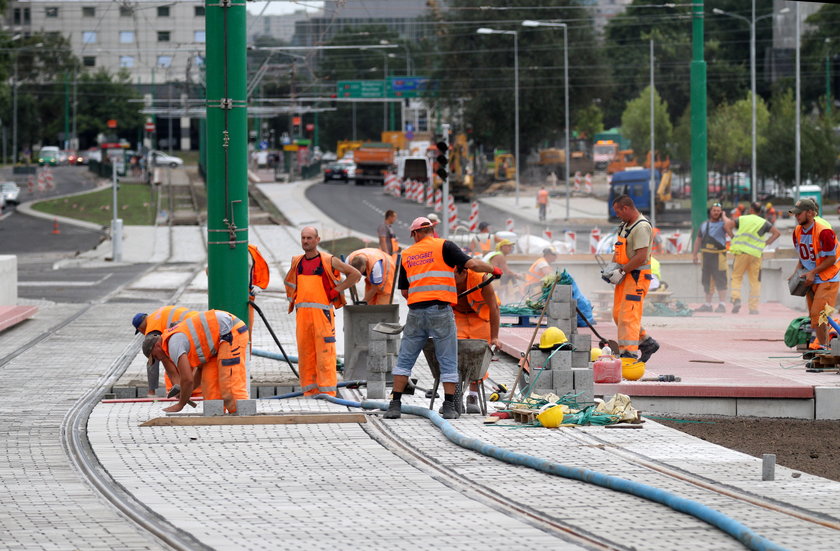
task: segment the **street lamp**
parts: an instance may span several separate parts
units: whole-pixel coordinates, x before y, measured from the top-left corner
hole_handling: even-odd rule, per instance
[[[568,54],[567,24],[556,22],[545,22],[530,20],[525,20],[521,24],[526,27],[562,27],[564,39],[564,72],[565,136],[565,175],[566,197],[566,210],[565,219],[568,220],[570,216],[570,127],[569,100]]]
[[[17,102],[18,74],[18,57],[20,52],[39,48],[43,46],[42,42],[36,44],[12,49],[14,52],[13,79],[12,86],[13,99],[12,112],[12,123],[13,127],[12,132],[13,164],[17,165],[18,157],[18,115]],[[15,35],[12,40],[18,39],[22,35]]]
[[[519,201],[519,185],[520,181],[519,174],[520,159],[519,142],[519,82],[518,55],[518,31],[506,31],[487,28],[478,28],[475,33],[484,35],[497,34],[512,35],[514,38],[514,57],[515,85],[515,153],[514,157],[515,163],[515,203],[518,207]]]
[[[752,0],[752,17],[748,18],[737,14],[732,13],[716,8],[712,10],[714,14],[729,16],[744,21],[749,25],[750,31],[750,49],[752,112],[751,118],[752,130],[751,188],[751,202],[757,201],[757,171],[756,138],[756,57],[755,34],[755,26],[758,21],[777,15],[772,13],[756,18],[755,15],[755,0]],[[777,14],[783,14],[789,12],[787,7],[780,10]]]

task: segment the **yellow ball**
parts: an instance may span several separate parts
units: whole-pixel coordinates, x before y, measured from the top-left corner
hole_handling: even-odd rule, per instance
[[[597,348],[592,348],[590,354],[590,362],[593,362],[597,360],[601,357],[603,353],[601,349]]]
[[[622,378],[629,380],[637,380],[642,378],[645,372],[645,363],[633,358],[622,358]]]

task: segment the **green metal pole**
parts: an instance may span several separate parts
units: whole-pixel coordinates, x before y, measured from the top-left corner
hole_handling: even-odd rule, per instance
[[[245,0],[233,0],[229,3],[206,0],[205,8],[207,33],[212,39],[207,41],[207,174],[208,196],[208,303],[210,308],[228,311],[243,320],[248,320],[248,238],[247,151],[248,137],[246,87],[246,17]]]
[[[700,225],[706,219],[707,199],[707,94],[706,65],[704,59],[704,0],[696,0],[693,5],[692,30],[692,48],[693,54],[690,73],[691,148],[691,217],[694,235],[698,230]]]

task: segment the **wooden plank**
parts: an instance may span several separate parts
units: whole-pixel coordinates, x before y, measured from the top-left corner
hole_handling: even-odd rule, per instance
[[[260,425],[293,424],[342,423],[366,423],[366,415],[362,413],[323,413],[321,414],[255,415],[251,416],[174,416],[154,418],[144,422],[139,426],[206,426],[229,425]]]

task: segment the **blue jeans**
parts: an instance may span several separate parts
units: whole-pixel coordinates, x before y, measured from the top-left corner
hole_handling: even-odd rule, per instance
[[[393,375],[410,376],[416,360],[430,336],[433,340],[437,359],[440,366],[441,381],[445,383],[457,383],[459,379],[457,360],[457,334],[453,311],[449,305],[441,308],[437,305],[433,305],[426,308],[410,309],[404,329],[396,365],[393,371]]]

